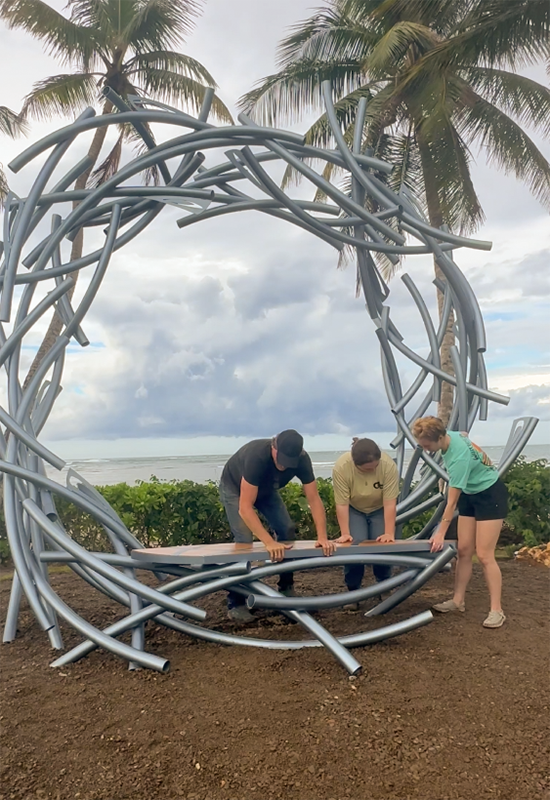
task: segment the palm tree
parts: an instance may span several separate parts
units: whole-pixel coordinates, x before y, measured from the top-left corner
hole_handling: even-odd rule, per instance
[[[265,124],[277,124],[321,108],[321,82],[329,79],[337,96],[336,111],[346,138],[351,141],[358,102],[363,97],[369,99],[361,145],[396,165],[388,181],[394,190],[412,189],[422,201],[431,224],[438,228],[444,224],[462,233],[472,233],[485,218],[471,178],[471,146],[478,146],[489,162],[524,181],[537,199],[550,208],[550,164],[522,126],[527,125],[547,136],[550,132],[550,89],[516,72],[522,67],[549,58],[550,3],[545,0],[330,0],[308,20],[298,23],[279,47],[279,72],[264,79],[239,101],[242,108]],[[325,147],[333,144],[326,116],[322,115],[307,132],[307,142]],[[454,341],[452,318],[440,353],[443,368],[452,374],[450,347]],[[444,382],[438,415],[447,423],[452,406],[453,387]],[[442,296],[438,291],[438,305],[441,314]],[[443,278],[436,263],[436,276]],[[327,176],[335,171],[329,166]]]
[[[26,133],[28,127],[25,121],[15,112],[5,106],[0,106],[0,133],[7,135],[13,138],[21,134]],[[8,191],[8,186],[7,179],[0,163],[0,209],[3,208],[4,201]]]
[[[36,83],[24,103],[22,115],[48,121],[59,114],[74,117],[85,108],[98,102],[101,90],[108,86],[124,98],[130,95],[144,95],[174,105],[184,105],[196,113],[200,107],[207,87],[217,87],[214,80],[202,63],[176,50],[194,27],[194,21],[200,10],[201,0],[68,0],[69,18],[63,16],[42,0],[0,0],[0,16],[9,28],[23,29],[44,43],[46,50],[74,71],[55,75]],[[105,140],[107,127],[97,129],[89,149],[90,167],[76,180],[75,189],[83,189],[91,180],[96,186],[116,171],[120,158],[122,141],[133,137],[132,129],[126,128],[104,162],[93,172]],[[56,313],[26,377],[26,386],[61,331],[63,322]],[[212,113],[221,120],[232,121],[229,111],[216,95],[212,104]],[[83,247],[82,229],[72,244],[71,260],[81,257]],[[105,100],[101,112],[107,115],[112,109],[111,101]]]

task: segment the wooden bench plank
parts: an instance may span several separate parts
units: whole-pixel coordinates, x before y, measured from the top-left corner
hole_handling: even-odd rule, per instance
[[[132,551],[132,558],[152,563],[197,566],[223,564],[246,561],[262,561],[269,560],[269,554],[262,542],[256,542],[243,544],[229,543],[136,549]],[[367,541],[359,545],[345,544],[337,544],[337,552],[343,554],[347,552],[360,554],[367,553],[402,555],[430,553],[430,542],[425,540],[398,540],[394,543],[383,544],[372,541]],[[316,540],[298,540],[293,543],[292,549],[285,552],[285,558],[290,559],[320,557],[323,549],[316,547]],[[449,541],[445,544],[456,544]]]

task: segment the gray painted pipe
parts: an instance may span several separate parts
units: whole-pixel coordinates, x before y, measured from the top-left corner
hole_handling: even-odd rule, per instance
[[[361,602],[369,598],[394,589],[413,578],[419,570],[415,569],[410,569],[375,585],[371,585],[361,589],[323,596],[294,597],[288,598],[283,596],[279,598],[269,597],[253,594],[248,595],[247,602],[248,608],[271,608],[277,610],[325,610],[342,606],[350,603]]]
[[[42,605],[32,576],[27,565],[23,544],[20,540],[15,508],[16,499],[14,489],[14,478],[9,475],[4,475],[4,513],[10,552],[16,570],[24,592],[39,625],[46,632],[56,624],[45,611]]]
[[[28,513],[40,526],[47,536],[68,552],[78,557],[80,562],[90,567],[100,574],[110,579],[116,584],[136,593],[153,603],[159,603],[168,609],[180,614],[199,620],[204,620],[206,616],[205,612],[163,596],[156,590],[150,588],[128,577],[109,565],[91,556],[89,552],[75,542],[47,517],[43,513],[31,500],[24,500],[23,505]]]
[[[76,132],[58,145],[48,158],[40,171],[32,188],[18,217],[18,227],[10,241],[9,255],[6,256],[6,269],[4,275],[3,289],[0,301],[0,320],[9,321],[11,314],[11,307],[14,284],[13,280],[17,267],[27,228],[32,218],[37,200],[44,189],[55,168],[76,137]],[[79,120],[85,120],[90,114],[90,108],[81,114]]]
[[[433,561],[431,565],[427,567],[421,572],[408,584],[395,592],[376,606],[365,613],[365,615],[370,617],[379,615],[387,612],[406,599],[423,585],[434,575],[441,571],[444,566],[452,560],[457,554],[455,548],[451,546],[446,546],[437,556]]]
[[[17,624],[21,600],[23,592],[22,585],[17,571],[15,571],[13,576],[7,613],[3,634],[3,643],[8,643],[12,641],[16,638],[17,630]]]
[[[297,650],[313,647],[321,647],[322,643],[318,640],[272,640],[226,634],[181,621],[165,613],[156,620],[166,626],[197,639],[223,645],[236,645],[261,648],[272,650]],[[425,611],[408,619],[385,626],[372,631],[338,637],[338,642],[342,645],[350,648],[370,645],[411,631],[430,623],[433,619],[432,611]]]
[[[36,575],[38,591],[44,596],[60,617],[64,619],[76,630],[84,636],[91,639],[99,646],[120,657],[129,661],[133,661],[144,667],[165,673],[169,671],[169,661],[151,654],[139,651],[104,634],[83,619],[58,597],[41,575]]]
[[[74,569],[100,590],[113,593],[126,603],[134,603],[132,619],[141,613],[139,581],[122,588],[120,571],[104,575],[110,558],[133,576],[134,561],[125,554],[136,540],[92,488],[53,485],[43,474],[42,458],[54,456],[35,440],[49,415],[60,388],[65,349],[72,333],[82,345],[88,341],[79,326],[94,297],[111,255],[151,223],[167,202],[184,206],[188,197],[203,210],[188,215],[181,227],[222,214],[253,208],[304,228],[332,245],[350,244],[356,250],[361,283],[370,316],[379,328],[384,381],[398,428],[396,441],[399,474],[403,469],[405,441],[415,445],[409,425],[438,398],[440,382],[454,380],[440,369],[438,349],[453,305],[456,312],[459,349],[454,353],[457,391],[449,425],[469,429],[477,417],[487,418],[488,401],[507,402],[489,390],[482,354],[486,347],[483,320],[474,292],[452,258],[454,246],[486,248],[490,245],[431,228],[414,196],[404,185],[396,194],[370,171],[391,172],[392,166],[360,153],[366,108],[364,97],[358,104],[352,152],[344,140],[334,112],[329,86],[325,84],[327,116],[337,141],[336,150],[310,147],[297,135],[261,127],[241,115],[241,124],[217,128],[206,122],[214,93],[207,90],[198,119],[156,102],[133,97],[131,106],[114,94],[111,98],[121,112],[92,119],[81,119],[27,149],[13,164],[16,170],[41,153],[53,148],[25,200],[9,193],[4,218],[4,260],[0,267],[3,312],[11,305],[14,286],[26,283],[9,340],[0,323],[0,350],[7,358],[9,414],[1,419],[12,433],[8,444],[0,435],[0,473],[4,471],[9,538],[15,540],[24,590],[42,622],[56,611],[45,596],[36,594],[35,574],[43,577],[44,564],[33,555],[42,551],[42,528],[36,519],[39,503],[55,519],[56,513],[50,493],[63,495],[88,512],[105,527],[116,553],[88,558],[87,551],[70,553],[62,546]],[[418,308],[428,336],[430,356],[422,360],[406,344],[390,316],[387,288],[369,251],[384,253],[394,264],[402,254],[433,253],[445,277],[443,314],[437,333],[420,294],[410,279],[404,279]],[[66,191],[89,164],[83,159],[46,192],[46,177],[79,134],[107,125],[128,123],[138,130],[149,149],[95,190]],[[67,328],[24,393],[19,382],[20,343],[54,301]],[[439,498],[421,499],[440,477],[447,478],[438,460],[420,452],[415,458],[424,460],[419,484],[410,491],[414,467],[408,471],[398,510],[400,520],[413,516]],[[277,161],[291,165],[332,200],[326,205],[291,198],[276,185],[261,165]],[[60,245],[64,238],[71,241],[80,229],[99,225],[108,227],[106,246],[62,265]],[[75,311],[62,292],[69,274],[95,263],[94,281]],[[350,198],[303,162],[313,157],[346,169],[353,179]],[[499,469],[502,474],[521,450],[537,422],[533,419],[516,420]],[[52,213],[52,233],[23,257],[23,265],[33,268],[29,274],[17,273],[19,260],[32,232],[47,213]],[[153,164],[162,168],[167,187],[129,187],[128,181]],[[146,127],[152,123],[175,125],[192,130],[156,146]],[[419,367],[419,374],[403,394],[395,351]],[[200,168],[204,156],[196,151],[229,147],[229,159],[216,167]],[[43,280],[53,280],[59,293],[29,310],[34,290]],[[413,415],[405,411],[429,378],[433,384]],[[252,181],[263,197],[251,197],[232,186],[233,181]],[[179,624],[160,601],[156,620],[172,627]],[[54,213],[57,203],[77,203],[63,220]],[[199,581],[189,570],[173,567],[165,571]],[[134,629],[135,653],[143,648],[143,638],[135,624]],[[180,160],[172,179],[166,163],[174,157]],[[367,196],[380,204],[375,214],[365,208]],[[249,577],[233,587],[249,595]],[[335,639],[322,629],[318,632],[334,648]],[[210,591],[207,585],[193,589],[193,596]],[[419,244],[407,244],[401,231],[411,235]],[[21,502],[27,513],[32,502],[36,517],[22,513]],[[51,367],[54,375],[49,385],[44,378]],[[437,557],[412,583],[432,569]],[[438,518],[442,502],[425,530]],[[391,597],[395,603],[403,593],[403,588]],[[400,233],[384,222],[393,219]],[[13,590],[14,608],[18,590],[16,579]],[[116,228],[129,227],[119,235]]]
[[[292,619],[299,623],[323,645],[326,649],[330,651],[351,676],[358,673],[362,670],[362,666],[334,636],[328,631],[315,619],[305,612],[301,611],[290,610],[285,612]],[[273,597],[280,597],[280,593],[259,581],[251,581],[250,586],[255,592]]]
[[[196,575],[186,576],[162,587],[158,590],[164,594],[174,592],[178,588],[183,589],[174,594],[175,598],[180,600],[191,596],[189,589],[183,588],[198,582],[207,582],[206,588],[199,586],[199,591],[195,591],[193,599],[215,592],[232,585],[236,576],[244,576],[250,569],[250,563],[242,562],[237,565],[233,564],[217,570],[210,570],[203,576]],[[158,605],[149,605],[112,624],[102,632],[108,636],[117,637],[129,630],[131,630],[147,621],[166,614],[165,609]],[[97,646],[95,642],[89,640],[80,644],[56,660],[51,666],[62,666],[76,661],[93,651]],[[217,577],[219,580],[210,580]]]

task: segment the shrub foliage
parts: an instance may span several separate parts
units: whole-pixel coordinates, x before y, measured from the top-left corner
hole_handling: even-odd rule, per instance
[[[229,529],[216,484],[212,482],[201,484],[190,481],[162,481],[153,476],[149,482],[138,482],[133,486],[122,483],[97,488],[133,534],[146,546],[166,546],[223,542],[230,540]],[[531,546],[550,541],[550,463],[544,459],[530,462],[520,457],[505,475],[510,497],[510,510],[506,521],[507,537],[516,543]],[[89,515],[65,500],[58,498],[56,504],[61,522],[74,539],[90,551],[111,550],[104,528]],[[315,538],[315,528],[301,485],[291,482],[280,492],[296,525],[298,539]],[[318,478],[317,483],[326,510],[329,537],[339,536],[331,479]],[[429,519],[434,511],[429,511],[403,525],[403,535],[407,537],[417,533]],[[0,518],[0,562],[7,560],[9,554],[4,523]]]

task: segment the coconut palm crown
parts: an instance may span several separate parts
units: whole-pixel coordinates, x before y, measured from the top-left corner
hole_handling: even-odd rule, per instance
[[[206,68],[195,59],[176,50],[192,30],[201,5],[197,0],[67,0],[68,18],[41,0],[0,0],[0,16],[9,27],[23,29],[42,42],[47,52],[72,69],[69,73],[54,75],[37,82],[26,99],[24,107],[25,113],[37,119],[49,119],[60,114],[73,116],[85,107],[96,103],[101,89],[108,86],[124,97],[133,94],[143,94],[174,105],[185,105],[195,112],[200,107],[206,86],[216,87],[216,83]],[[229,112],[219,98],[215,98],[211,109],[220,119],[231,120]]]
[[[310,18],[296,25],[279,47],[279,72],[264,79],[239,101],[241,106],[256,119],[269,125],[294,120],[321,107],[321,82],[329,79],[337,99],[336,110],[346,135],[351,141],[356,109],[361,96],[369,100],[363,135],[363,146],[397,164],[390,180],[393,188],[409,187],[424,201],[431,223],[470,234],[483,220],[483,212],[470,176],[471,148],[476,144],[490,161],[523,181],[542,204],[550,209],[550,164],[523,126],[528,126],[546,136],[550,133],[550,89],[517,73],[520,68],[549,58],[550,3],[545,0],[343,0],[330,0]],[[309,142],[326,147],[332,142],[325,114],[309,130],[306,137]]]
[[[330,0],[310,18],[297,24],[279,47],[279,72],[265,78],[240,100],[240,106],[258,121],[271,125],[298,118],[322,107],[322,81],[329,80],[337,100],[335,108],[346,139],[352,143],[358,100],[368,98],[367,112],[361,137],[363,149],[396,165],[389,178],[378,174],[397,192],[413,191],[434,227],[446,226],[462,233],[472,233],[485,217],[471,178],[472,147],[477,145],[487,160],[524,181],[537,199],[550,209],[550,164],[523,126],[527,126],[546,137],[550,134],[550,89],[517,72],[525,66],[548,60],[550,52],[550,2],[546,0]],[[323,113],[305,135],[308,143],[326,147],[334,146],[328,120]],[[442,368],[453,374],[450,348],[454,341],[454,320],[451,314],[441,350]],[[452,407],[453,387],[444,381],[438,412],[446,423]],[[378,260],[387,278],[392,275],[393,264]],[[443,294],[436,292],[441,315]],[[328,166],[325,176],[330,178],[335,168]],[[287,169],[285,181],[297,176]],[[444,277],[435,263],[436,277]]]
[[[72,71],[39,80],[24,101],[22,116],[48,120],[59,115],[74,117],[87,107],[97,103],[104,88],[109,87],[123,97],[141,95],[177,106],[183,106],[196,113],[201,106],[207,87],[216,87],[214,79],[200,62],[177,49],[192,30],[202,6],[201,0],[68,0],[66,17],[41,0],[0,0],[0,18],[10,27],[24,30],[43,43],[47,52]],[[99,184],[116,172],[120,161],[122,145],[124,139],[138,141],[138,149],[145,147],[131,126],[122,127],[119,139],[100,166],[92,173],[105,140],[107,127],[96,129],[88,154],[90,166],[76,180],[75,189],[83,189],[89,182]],[[25,379],[25,386],[62,330],[62,320],[56,313]],[[232,121],[229,111],[218,97],[214,96],[211,107],[213,115],[223,121]],[[83,234],[81,230],[72,243],[71,261],[81,256],[83,246]],[[103,99],[102,113],[112,111],[112,102]],[[144,175],[146,181],[157,178],[154,170]]]

